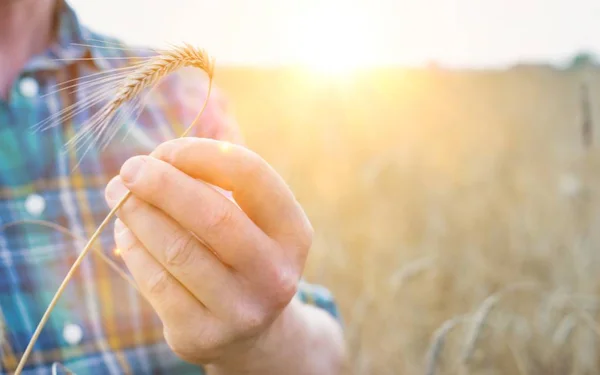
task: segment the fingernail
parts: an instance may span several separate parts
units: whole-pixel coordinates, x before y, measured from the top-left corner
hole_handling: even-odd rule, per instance
[[[134,248],[135,248],[137,240],[129,228],[119,219],[116,219],[114,226],[114,230],[116,243],[120,252],[124,253],[129,251]]]
[[[167,141],[167,142],[160,144],[155,150],[153,154],[159,159],[168,163],[171,163],[173,150],[173,146],[172,141]]]
[[[141,157],[133,157],[126,161],[121,168],[120,175],[125,183],[133,183],[137,178],[144,162],[144,159]]]
[[[110,181],[106,188],[105,193],[105,197],[108,204],[111,207],[127,193],[127,189],[123,183],[122,183],[121,179],[118,175]]]
[[[200,138],[193,137],[189,136],[191,137],[178,138],[171,140],[165,142],[159,145],[154,151],[152,155],[157,158],[168,163],[172,164],[176,162],[177,155],[180,151],[186,147],[191,144],[196,144]]]
[[[120,219],[116,219],[115,222],[114,226],[115,234],[119,236],[123,234],[125,232],[129,230]]]

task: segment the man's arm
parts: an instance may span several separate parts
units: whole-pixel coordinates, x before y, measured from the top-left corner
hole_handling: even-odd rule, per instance
[[[254,375],[283,374],[298,375],[339,374],[343,363],[345,350],[343,337],[340,325],[328,313],[321,309],[294,299],[263,338],[257,342],[256,346],[238,358],[225,359],[219,363],[207,366],[208,375],[226,375],[237,374]]]

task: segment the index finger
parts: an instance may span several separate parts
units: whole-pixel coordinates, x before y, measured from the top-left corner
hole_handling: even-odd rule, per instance
[[[286,242],[292,239],[296,244],[298,240],[309,245],[312,240],[312,228],[304,212],[287,185],[271,166],[257,154],[242,146],[209,139],[187,137],[174,140],[163,143],[153,152],[153,156],[171,164],[176,168],[193,177],[232,192],[235,201],[257,226],[269,236],[279,242]]]

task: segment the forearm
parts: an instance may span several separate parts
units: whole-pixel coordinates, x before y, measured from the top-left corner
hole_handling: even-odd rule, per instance
[[[340,373],[343,363],[345,352],[342,330],[338,323],[325,311],[298,301],[293,300],[275,323],[266,336],[260,340],[247,356],[232,359],[217,365],[208,365],[207,370],[208,375],[263,375],[278,374],[301,375],[336,375]]]

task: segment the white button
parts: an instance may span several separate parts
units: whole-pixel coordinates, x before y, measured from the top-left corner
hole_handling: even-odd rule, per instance
[[[82,328],[78,325],[74,324],[66,324],[63,330],[63,337],[66,342],[71,345],[76,345],[80,343],[83,337],[83,332]]]
[[[63,365],[57,362],[52,363],[51,371],[52,369],[51,375],[74,375],[74,373]]]
[[[40,216],[43,212],[46,206],[44,198],[41,196],[36,194],[32,194],[26,198],[25,203],[25,207],[28,213],[34,216]]]
[[[19,88],[22,95],[28,97],[33,97],[37,95],[39,91],[39,88],[38,84],[34,78],[30,77],[25,77],[20,81],[19,86]]]

